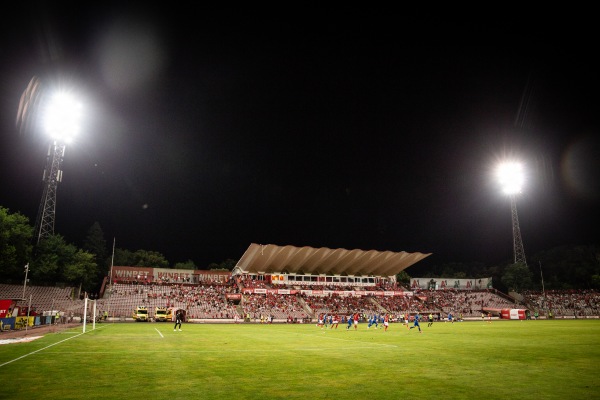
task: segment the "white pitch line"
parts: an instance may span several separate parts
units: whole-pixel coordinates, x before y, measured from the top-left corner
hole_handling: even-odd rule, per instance
[[[161,337],[162,338],[164,338],[163,334],[156,328],[155,329]]]
[[[34,354],[42,351],[59,344],[64,342],[78,337],[86,333],[90,332],[92,331],[87,331],[89,332],[83,332],[71,337],[69,337],[58,342],[49,345],[45,347],[21,356],[15,359],[6,362],[2,364],[0,364],[0,368],[4,366],[24,358]],[[95,328],[98,329],[103,328],[101,327],[99,328]]]

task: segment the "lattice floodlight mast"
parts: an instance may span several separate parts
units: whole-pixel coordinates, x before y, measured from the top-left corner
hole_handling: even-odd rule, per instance
[[[519,224],[516,203],[516,198],[515,194],[510,196],[511,206],[512,225],[513,237],[514,263],[521,263],[527,265]]]
[[[511,211],[513,238],[514,263],[521,263],[527,265],[519,224],[516,203],[516,197],[519,192],[520,194],[524,179],[521,164],[516,162],[508,162],[499,166],[497,173],[501,185],[504,192],[509,195],[511,206]]]
[[[44,189],[41,201],[36,224],[37,244],[43,239],[54,234],[56,207],[56,196],[58,183],[62,181],[62,173],[61,166],[65,152],[65,145],[54,142],[49,145],[46,167],[43,175]]]
[[[62,181],[62,174],[61,165],[64,157],[66,144],[78,133],[81,114],[81,106],[69,93],[59,92],[54,95],[45,111],[45,127],[52,141],[49,147],[46,166],[43,177],[44,189],[36,223],[37,242],[55,233],[54,232],[56,209],[56,196],[58,183]]]

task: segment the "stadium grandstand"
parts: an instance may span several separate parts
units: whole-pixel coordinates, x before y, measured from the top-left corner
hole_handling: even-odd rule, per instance
[[[184,311],[186,321],[210,323],[272,322],[303,323],[316,321],[321,314],[337,314],[343,321],[348,314],[358,313],[364,316],[390,314],[393,321],[401,320],[405,315],[432,314],[440,321],[450,313],[458,320],[476,320],[489,313],[496,318],[522,319],[536,316],[540,318],[597,318],[600,314],[600,293],[590,290],[553,291],[504,294],[493,288],[491,278],[475,279],[413,278],[408,288],[396,281],[395,275],[430,255],[421,253],[389,252],[251,244],[232,271],[218,270],[192,270],[121,266],[114,266],[104,282],[98,296],[91,296],[92,302],[84,302],[87,295],[70,286],[65,288],[0,284],[0,321],[4,327],[17,328],[24,326],[27,319],[29,326],[82,320],[85,314],[89,319],[94,313],[98,321],[134,321],[133,314],[137,307],[145,307],[153,320],[156,308]],[[513,315],[512,310],[522,311]]]

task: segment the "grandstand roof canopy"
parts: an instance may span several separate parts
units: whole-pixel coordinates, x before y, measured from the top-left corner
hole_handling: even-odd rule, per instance
[[[363,276],[393,276],[419,261],[432,254],[368,250],[354,250],[322,248],[268,245],[256,244],[252,243],[238,262],[234,271],[253,274],[294,273],[313,274]]]

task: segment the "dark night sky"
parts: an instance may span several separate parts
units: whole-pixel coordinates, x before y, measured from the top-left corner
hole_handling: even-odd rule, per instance
[[[516,35],[514,25],[495,25],[508,33],[500,40],[485,40],[479,28],[452,37],[429,18],[412,22],[372,15],[329,18],[260,17],[220,10],[184,10],[175,17],[161,11],[117,12],[106,7],[49,13],[39,9],[28,18],[17,35],[4,34],[1,91],[2,164],[0,205],[35,220],[42,193],[41,179],[48,144],[40,128],[20,135],[14,124],[19,98],[32,76],[38,76],[49,93],[54,86],[76,88],[86,108],[85,128],[75,143],[67,146],[63,167],[64,178],[58,187],[55,231],[79,246],[89,227],[98,220],[110,244],[115,237],[118,248],[160,251],[173,264],[191,259],[202,269],[212,262],[240,258],[250,243],[434,253],[426,262],[437,264],[455,261],[506,262],[512,258],[511,206],[494,181],[493,170],[498,161],[510,157],[524,161],[528,181],[518,201],[519,218],[526,255],[559,245],[598,243],[599,155],[598,63],[593,52],[540,30]]]

